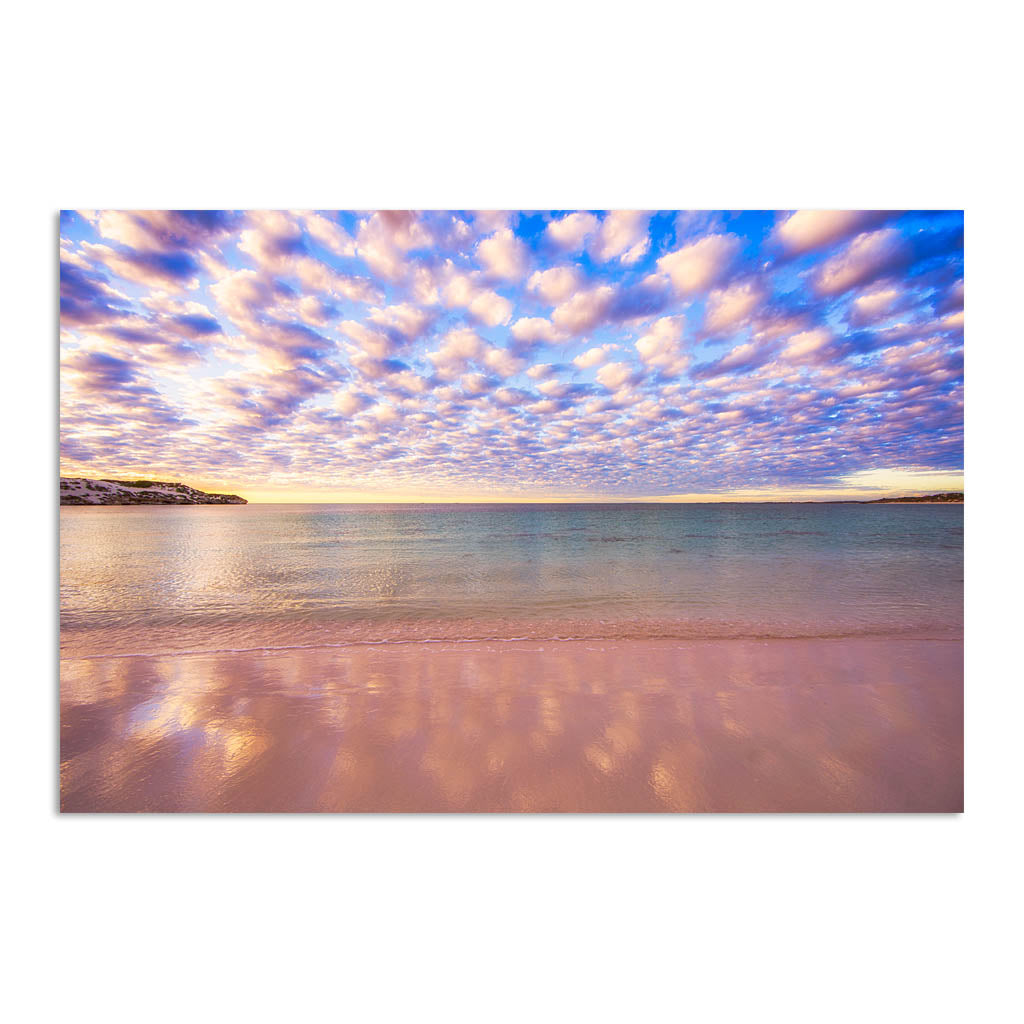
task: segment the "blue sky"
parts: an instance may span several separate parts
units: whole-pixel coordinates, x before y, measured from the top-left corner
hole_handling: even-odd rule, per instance
[[[64,475],[152,477],[232,489],[257,500],[633,499],[690,499],[857,496],[961,487],[963,463],[963,217],[961,212],[784,211],[274,212],[67,211],[61,215],[61,470]]]

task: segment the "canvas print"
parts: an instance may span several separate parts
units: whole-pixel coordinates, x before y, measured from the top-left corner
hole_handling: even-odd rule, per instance
[[[963,215],[960,210],[610,211],[79,210],[60,213],[60,808],[66,812],[957,812],[963,810]]]

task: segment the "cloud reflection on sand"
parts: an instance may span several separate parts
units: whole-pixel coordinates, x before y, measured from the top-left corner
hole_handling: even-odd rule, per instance
[[[846,640],[788,641],[645,642],[477,645],[307,650],[301,652],[75,660],[62,663],[61,805],[64,810],[131,811],[556,811],[959,810],[962,806],[962,646],[957,642]]]

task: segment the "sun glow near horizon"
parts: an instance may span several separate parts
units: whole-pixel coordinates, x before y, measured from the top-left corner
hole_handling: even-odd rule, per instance
[[[135,473],[123,479],[173,479],[209,492],[237,494],[253,504],[469,504],[496,503],[506,504],[675,503],[760,502],[863,500],[964,491],[963,473],[936,473],[925,470],[863,472],[846,479],[837,486],[818,488],[752,488],[729,491],[683,494],[593,494],[546,492],[528,494],[498,490],[457,492],[453,493],[427,489],[413,491],[363,490],[325,487],[298,489],[283,487],[254,486],[222,479],[178,480],[175,473]]]

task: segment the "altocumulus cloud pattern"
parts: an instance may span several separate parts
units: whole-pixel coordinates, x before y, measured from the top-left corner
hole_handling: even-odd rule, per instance
[[[372,212],[77,211],[61,215],[61,468],[64,475],[157,475],[262,490],[405,496],[620,497],[837,490],[887,474],[961,471],[963,463],[963,218],[961,212]]]

